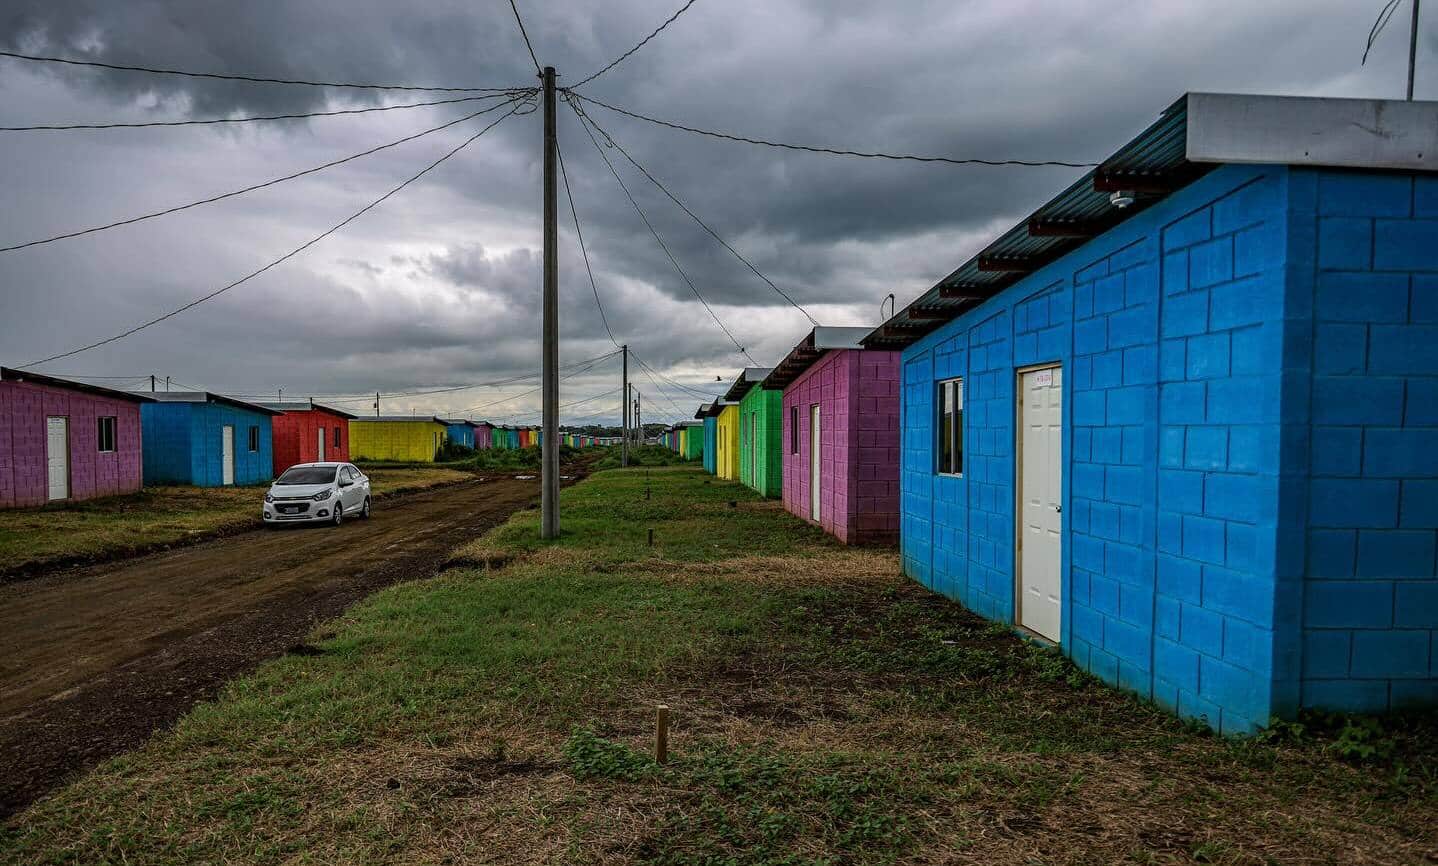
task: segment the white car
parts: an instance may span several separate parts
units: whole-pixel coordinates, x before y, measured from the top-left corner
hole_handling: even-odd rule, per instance
[[[371,487],[369,478],[352,464],[324,462],[295,465],[286,470],[273,484],[264,497],[263,518],[266,525],[277,525],[283,523],[326,522],[339,526],[346,516],[371,517]]]

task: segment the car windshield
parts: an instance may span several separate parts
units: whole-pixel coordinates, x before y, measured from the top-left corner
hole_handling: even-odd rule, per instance
[[[332,483],[335,479],[337,468],[332,466],[326,467],[307,466],[309,467],[293,467],[283,473],[275,483],[279,485],[307,485]]]

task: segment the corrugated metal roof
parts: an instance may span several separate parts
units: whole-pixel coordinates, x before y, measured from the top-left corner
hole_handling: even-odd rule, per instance
[[[760,384],[772,372],[772,368],[745,368],[731,385],[725,395],[724,400],[732,402],[739,402],[755,384]]]
[[[866,327],[839,327],[817,326],[789,352],[764,380],[763,388],[783,390],[829,350],[864,349],[862,341],[872,330]]]
[[[283,412],[269,408],[263,405],[249,402],[224,395],[201,391],[172,391],[150,393],[142,395],[158,402],[191,403],[218,403],[262,414],[274,416],[283,414]]]
[[[283,413],[309,411],[322,411],[345,418],[352,419],[358,416],[345,410],[314,402],[288,402],[263,402],[258,405]]]
[[[136,402],[154,402],[149,395],[117,390],[11,368],[0,367],[0,380],[20,382],[30,381],[36,384],[74,390],[99,396]]]
[[[970,309],[981,304],[1021,278],[1133,216],[1211,169],[1215,166],[1186,161],[1187,94],[1164,111],[1156,121],[1103,162],[1020,222],[862,339],[866,348],[902,348]],[[1127,208],[1114,207],[1109,198],[1118,189],[1132,192],[1135,200]]]

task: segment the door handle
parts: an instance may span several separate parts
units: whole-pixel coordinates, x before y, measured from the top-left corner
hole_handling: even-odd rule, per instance
[[[1056,513],[1062,513],[1062,506],[1060,505],[1056,505],[1055,508]]]

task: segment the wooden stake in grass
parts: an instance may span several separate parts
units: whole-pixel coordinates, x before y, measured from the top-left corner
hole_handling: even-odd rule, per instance
[[[654,543],[654,531],[651,527],[648,530],[648,546],[653,547]]]
[[[668,741],[669,709],[667,705],[661,704],[656,707],[655,761],[660,764],[667,763],[668,753]]]

